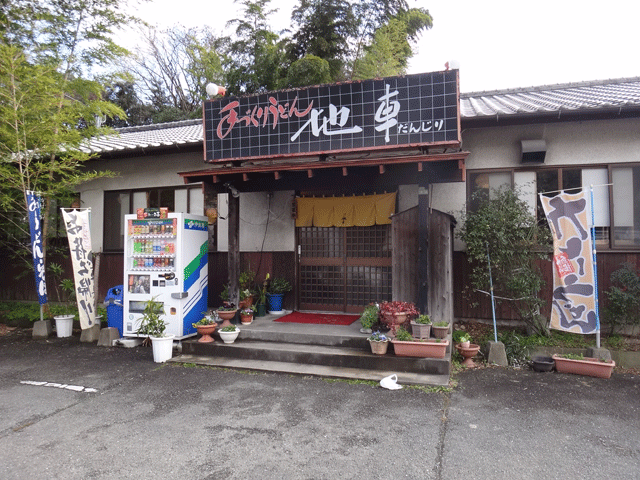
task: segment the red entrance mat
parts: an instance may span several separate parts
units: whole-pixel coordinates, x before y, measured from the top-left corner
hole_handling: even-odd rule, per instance
[[[358,315],[345,315],[335,314],[313,313],[305,313],[294,311],[292,313],[276,319],[273,321],[278,322],[313,324],[340,325],[346,326],[351,324],[360,318]]]

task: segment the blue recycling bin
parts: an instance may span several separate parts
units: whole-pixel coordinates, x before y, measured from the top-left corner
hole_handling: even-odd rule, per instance
[[[105,300],[107,315],[107,319],[108,327],[117,328],[121,338],[123,335],[123,284],[109,289]]]

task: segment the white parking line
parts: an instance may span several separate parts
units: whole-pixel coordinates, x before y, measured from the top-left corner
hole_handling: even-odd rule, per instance
[[[98,390],[94,388],[80,386],[48,382],[44,381],[21,381],[20,384],[39,386],[51,387],[65,389],[74,391],[79,392],[96,393]]]

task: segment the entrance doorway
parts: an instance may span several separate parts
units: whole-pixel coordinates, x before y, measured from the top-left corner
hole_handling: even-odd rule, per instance
[[[300,308],[304,310],[314,310],[359,313],[369,303],[391,300],[392,286],[392,264],[391,225],[375,225],[368,227],[298,227],[298,236],[300,292]]]

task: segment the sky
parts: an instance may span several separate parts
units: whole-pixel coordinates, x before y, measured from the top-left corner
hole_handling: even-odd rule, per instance
[[[593,1],[557,0],[539,0],[534,1],[509,0],[408,0],[409,7],[422,7],[428,9],[433,18],[434,27],[423,34],[417,45],[417,54],[411,59],[408,73],[420,73],[444,70],[446,62],[456,61],[460,70],[460,88],[462,92],[473,92],[640,76],[640,56],[637,52],[639,31],[637,20],[640,9],[640,3],[623,0]],[[152,0],[138,8],[136,14],[150,23],[162,27],[180,24],[186,27],[210,26],[217,33],[231,33],[225,27],[227,21],[239,16],[241,4],[226,0],[178,0]],[[290,27],[290,13],[297,0],[272,0],[271,6],[280,10],[272,19],[272,28],[277,31]]]

